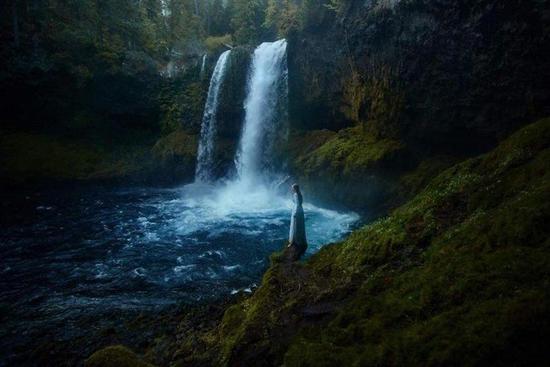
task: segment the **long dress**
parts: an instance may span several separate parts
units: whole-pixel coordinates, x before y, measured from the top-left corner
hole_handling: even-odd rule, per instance
[[[298,256],[300,256],[304,253],[307,248],[307,244],[305,228],[305,223],[304,212],[302,206],[302,197],[299,193],[294,193],[293,200],[294,198],[294,206],[291,217],[290,229],[289,238],[289,243],[293,246],[295,246],[298,251]]]

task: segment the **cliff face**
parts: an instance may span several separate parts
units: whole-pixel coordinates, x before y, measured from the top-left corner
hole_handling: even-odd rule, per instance
[[[434,149],[449,149],[448,143],[454,144],[453,149],[487,148],[493,146],[496,139],[505,136],[523,123],[549,113],[547,87],[550,75],[546,66],[550,60],[547,52],[549,5],[547,1],[468,1],[459,3],[445,0],[415,0],[391,2],[352,2],[335,15],[329,12],[317,23],[291,37],[289,60],[292,85],[293,115],[299,125],[316,129],[345,127],[351,124],[365,124],[365,128],[379,136],[389,138],[401,137],[408,141],[427,143]]]
[[[358,146],[345,154],[361,155],[361,144],[383,145],[388,141],[397,142],[407,153],[397,160],[384,158],[373,170],[367,170],[359,179],[367,187],[378,187],[381,180],[399,188],[396,178],[411,170],[427,157],[471,156],[487,150],[524,123],[550,114],[550,96],[547,90],[550,80],[548,44],[550,34],[547,26],[550,6],[548,1],[468,1],[459,3],[443,0],[412,0],[393,2],[370,1],[364,2],[344,2],[335,14],[329,10],[303,30],[289,35],[289,62],[291,114],[292,125],[298,130],[339,129],[356,126],[363,136],[359,145],[350,140],[348,146]],[[338,195],[316,185],[326,175],[323,167],[304,163],[318,162],[320,158],[311,159],[311,151],[298,151],[294,166],[296,174],[305,180],[315,195],[325,200],[340,201]],[[346,175],[345,170],[340,170],[339,188],[361,187],[357,175]],[[375,206],[380,205],[370,197],[363,197],[359,206]],[[326,162],[328,167],[343,166],[338,155]],[[372,197],[390,196],[394,190],[374,190]],[[318,172],[313,177],[303,170]],[[339,141],[330,141],[331,146],[337,145]]]

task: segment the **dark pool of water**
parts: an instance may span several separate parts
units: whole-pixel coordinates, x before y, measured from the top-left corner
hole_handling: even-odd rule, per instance
[[[55,333],[60,339],[82,335],[89,324],[81,321],[116,311],[155,311],[182,302],[196,302],[212,300],[240,291],[251,291],[259,281],[268,264],[268,255],[279,249],[287,237],[291,204],[288,198],[272,197],[265,193],[243,199],[232,191],[220,193],[219,188],[158,189],[146,188],[124,189],[86,188],[13,193],[4,193],[1,210],[2,228],[0,235],[0,305],[3,319],[0,333],[0,362],[14,347],[37,343],[43,330],[60,329]],[[310,254],[323,244],[343,238],[357,219],[356,215],[325,210],[305,205]]]

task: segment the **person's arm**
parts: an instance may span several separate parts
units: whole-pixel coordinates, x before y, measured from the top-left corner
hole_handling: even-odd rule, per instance
[[[276,190],[277,190],[290,179],[290,177],[288,174],[284,179],[277,184],[276,185]]]

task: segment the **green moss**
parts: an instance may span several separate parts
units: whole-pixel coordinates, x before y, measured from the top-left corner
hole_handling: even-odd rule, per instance
[[[384,159],[388,159],[397,152],[403,149],[402,144],[395,140],[383,139],[379,140],[363,133],[360,127],[356,127],[341,131],[331,139],[315,150],[299,160],[298,165],[303,171],[305,175],[310,175],[314,174],[320,170],[329,174],[338,176],[342,175],[347,176],[364,173],[367,169],[375,167]]]
[[[153,147],[151,142],[138,139],[127,141],[125,136],[120,137],[121,144],[114,147],[72,138],[63,138],[50,135],[21,133],[0,136],[0,150],[1,156],[0,175],[3,183],[14,184],[54,181],[87,180],[146,180],[150,179],[158,182],[159,177],[168,178],[174,176],[174,180],[180,182],[187,177],[192,177],[196,158],[197,138],[179,129],[158,140]]]
[[[160,160],[170,159],[175,156],[178,156],[194,160],[196,156],[198,141],[197,136],[188,134],[182,130],[177,130],[158,140],[152,149],[153,154]]]
[[[166,135],[176,130],[184,128],[188,130],[193,130],[198,133],[206,96],[208,85],[200,81],[189,81],[189,75],[184,75],[177,78],[167,80],[160,92],[159,99],[161,114],[160,125],[162,133]]]
[[[275,257],[260,287],[252,297],[228,310],[220,327],[219,342],[223,350],[221,365],[241,364],[301,366],[360,365],[539,365],[548,358],[544,341],[550,330],[550,324],[546,316],[550,310],[550,251],[550,231],[547,225],[550,218],[550,138],[550,118],[538,122],[513,135],[492,152],[447,169],[431,182],[422,193],[387,217],[356,231],[343,243],[327,246],[303,264],[289,264]]]
[[[232,39],[231,35],[227,34],[226,35],[220,36],[211,36],[206,38],[205,40],[205,44],[209,52],[215,52],[220,51],[218,50],[228,47],[225,45],[231,45],[232,43]]]
[[[326,130],[298,131],[293,131],[288,140],[288,146],[286,147],[286,151],[292,160],[297,160],[314,151],[336,135],[334,131]]]
[[[361,126],[364,131],[378,140],[383,139],[399,139],[400,131],[400,118],[404,104],[404,93],[398,81],[397,71],[388,66],[377,65],[372,67],[367,76],[360,75],[355,69],[350,73],[350,77],[343,83],[343,101],[340,110],[347,118]]]
[[[153,367],[152,365],[141,360],[134,352],[123,346],[119,345],[107,347],[96,352],[86,360],[84,365],[87,367]]]
[[[362,127],[358,126],[353,128],[342,130],[337,133],[325,131],[318,131],[313,134],[307,134],[291,145],[290,149],[298,155],[293,161],[293,169],[309,198],[362,211],[366,206],[373,215],[379,211],[387,204],[389,195],[394,190],[396,173],[401,171],[410,164],[410,157],[406,153],[406,149],[399,141],[388,139],[379,139],[364,133]]]
[[[414,169],[400,177],[399,182],[399,190],[394,194],[404,197],[409,198],[410,196],[420,192],[428,185],[431,180],[444,170],[457,163],[459,159],[448,156],[434,156],[421,161]]]
[[[46,135],[41,135],[22,133],[4,135],[0,139],[0,147],[2,158],[2,175],[10,180],[19,180],[24,181],[31,178],[41,178],[52,177],[62,179],[83,179],[97,168],[104,156],[101,150],[88,144],[84,144],[56,138]]]
[[[550,120],[543,120],[515,134],[491,153],[449,169],[432,182],[425,191],[387,218],[357,231],[340,247],[341,251],[333,260],[333,265],[350,274],[366,271],[368,275],[346,305],[326,327],[303,333],[288,350],[285,360],[287,365],[319,365],[318,354],[301,354],[304,349],[331,350],[332,360],[349,360],[360,365],[460,365],[540,362],[543,348],[539,336],[550,331],[548,322],[537,323],[549,309],[548,268],[550,264],[548,232],[546,225],[550,215],[550,178],[548,173]],[[333,344],[343,344],[339,350]]]

